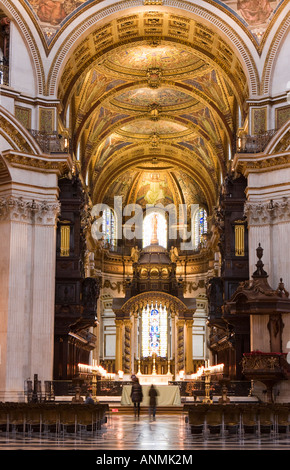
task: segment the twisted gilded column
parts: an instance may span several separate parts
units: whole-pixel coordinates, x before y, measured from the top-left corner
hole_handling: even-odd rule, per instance
[[[123,370],[125,374],[130,374],[132,371],[131,367],[132,363],[131,358],[131,349],[132,351],[131,344],[132,323],[130,319],[126,319],[125,321],[124,319],[124,344],[123,365]]]
[[[179,371],[184,370],[185,365],[184,356],[185,351],[184,350],[184,329],[185,321],[181,319],[177,321],[176,336],[177,334],[177,357],[176,372],[179,373]]]
[[[115,365],[115,371],[117,374],[119,370],[123,370],[123,362],[122,358],[123,352],[123,331],[124,325],[123,320],[117,320],[115,321],[116,327],[116,344]]]
[[[191,319],[185,321],[185,344],[186,348],[185,353],[185,374],[189,374],[193,373],[193,347],[192,334],[193,320]]]

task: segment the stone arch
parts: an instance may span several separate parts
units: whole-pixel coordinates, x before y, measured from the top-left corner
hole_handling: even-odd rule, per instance
[[[260,87],[258,72],[250,49],[254,47],[252,42],[245,31],[242,32],[241,26],[237,24],[240,34],[226,23],[224,19],[208,10],[197,5],[181,0],[177,1],[171,0],[167,0],[166,6],[183,13],[191,15],[199,20],[208,24],[221,33],[234,48],[243,65],[245,72],[246,70],[248,84],[251,96],[259,94]],[[71,52],[82,40],[89,32],[105,19],[119,12],[133,11],[133,8],[139,8],[145,4],[139,0],[132,2],[122,2],[102,9],[92,14],[85,20],[76,26],[67,39],[63,41],[55,55],[48,77],[46,94],[53,96],[57,96],[57,88],[65,65]],[[247,43],[242,39],[241,34],[247,35]],[[219,7],[226,16],[228,12],[220,6]]]
[[[27,153],[35,155],[38,155],[42,153],[40,148],[29,132],[27,130],[15,117],[4,108],[0,105],[0,134],[7,142],[13,150]]]
[[[269,143],[265,149],[264,153],[267,155],[271,155],[283,152],[288,151],[290,147],[290,118],[278,131],[272,138]]]
[[[273,73],[281,45],[282,45],[285,38],[289,33],[290,29],[290,13],[289,8],[290,6],[288,2],[288,12],[283,11],[282,19],[276,30],[272,39],[268,38],[268,40],[264,45],[264,49],[268,51],[264,63],[264,68],[262,73],[261,82],[261,95],[268,95],[271,91],[271,86],[273,79]],[[267,47],[267,45],[269,40],[271,41]]]
[[[164,292],[154,291],[149,291],[137,295],[133,297],[126,301],[122,307],[122,311],[127,314],[129,314],[136,309],[140,309],[142,305],[145,305],[153,299],[160,303],[162,303],[170,308],[172,312],[185,313],[189,308],[177,297],[175,297],[170,294]]]

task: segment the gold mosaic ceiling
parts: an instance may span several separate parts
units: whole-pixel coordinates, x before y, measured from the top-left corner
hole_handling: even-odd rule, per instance
[[[247,93],[246,77],[234,52],[217,33],[188,18],[154,11],[145,12],[113,20],[90,34],[76,49],[66,64],[59,88],[59,96],[63,105],[63,117],[67,112],[68,105],[71,113],[72,133],[75,153],[80,155],[82,175],[87,182],[93,203],[113,200],[113,196],[122,194],[127,202],[145,201],[141,198],[142,189],[151,182],[155,188],[163,187],[164,201],[172,201],[176,203],[203,203],[211,210],[216,200],[221,174],[226,175],[229,158],[229,150],[237,124],[238,107],[245,113],[244,103]]]

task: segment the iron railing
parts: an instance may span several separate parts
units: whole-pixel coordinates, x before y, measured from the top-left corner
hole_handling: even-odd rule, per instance
[[[9,86],[9,67],[8,65],[4,65],[0,60],[0,85],[4,85]]]
[[[50,153],[48,154],[57,153],[70,153],[70,142],[68,138],[59,134],[55,131],[50,133],[44,131],[29,129],[30,134],[32,135],[39,145],[41,149],[44,153]]]
[[[236,149],[237,153],[256,153],[263,152],[270,141],[275,134],[276,134],[278,129],[273,129],[265,132],[254,135],[242,135],[237,138],[236,145]]]

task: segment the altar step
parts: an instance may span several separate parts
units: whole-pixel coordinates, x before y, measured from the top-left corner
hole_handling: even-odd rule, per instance
[[[109,410],[112,414],[116,413],[117,414],[128,414],[133,415],[134,413],[134,408],[133,406],[125,405],[119,405],[110,403],[109,406]],[[179,406],[175,406],[173,405],[171,406],[157,406],[157,414],[182,414],[184,411],[184,407],[183,405]],[[143,415],[148,415],[149,413],[149,407],[147,406],[142,406],[141,404],[140,410],[140,414]]]

